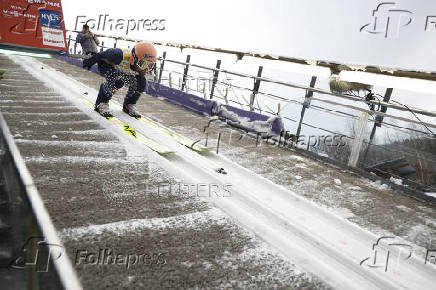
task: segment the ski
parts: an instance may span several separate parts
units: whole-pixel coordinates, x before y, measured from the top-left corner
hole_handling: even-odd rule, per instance
[[[197,143],[173,131],[154,121],[149,118],[142,116],[144,117],[136,118],[148,126],[156,129],[162,133],[168,136],[169,136],[175,140],[179,143],[187,147],[192,150],[197,151],[195,152],[202,153],[209,152],[208,148]],[[122,111],[122,106],[118,103],[114,101],[111,100],[109,103],[114,106],[119,107]]]
[[[127,124],[120,120],[115,116],[107,117],[101,116],[108,120],[114,125],[121,130],[129,135],[134,138],[142,144],[161,155],[166,155],[175,152],[164,146],[138,132]],[[94,110],[94,104],[89,100],[85,98],[81,98],[82,101],[88,105]]]

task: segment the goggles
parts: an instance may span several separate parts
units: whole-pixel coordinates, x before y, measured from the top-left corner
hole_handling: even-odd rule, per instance
[[[132,54],[134,58],[134,61],[136,65],[139,69],[144,70],[146,70],[146,72],[150,72],[154,70],[156,66],[156,63],[152,61],[139,59],[136,54],[135,51],[134,47],[132,50]],[[150,58],[154,58],[151,56],[146,56],[146,58],[148,57]]]
[[[138,60],[137,62],[137,66],[142,70],[146,70],[148,72],[153,71],[155,69],[156,65],[156,63],[151,61],[143,60]]]

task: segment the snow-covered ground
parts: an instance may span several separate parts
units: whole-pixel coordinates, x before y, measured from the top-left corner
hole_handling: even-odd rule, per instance
[[[229,216],[273,246],[304,270],[313,273],[331,286],[338,289],[387,289],[391,288],[432,289],[436,278],[436,267],[430,263],[425,263],[421,255],[408,256],[407,250],[397,245],[405,242],[397,236],[394,244],[390,238],[383,239],[377,244],[379,233],[373,233],[347,220],[353,218],[353,212],[344,208],[330,209],[306,198],[302,192],[295,192],[272,178],[268,179],[264,176],[247,169],[240,165],[240,159],[256,159],[256,153],[252,156],[236,154],[231,158],[222,155],[211,154],[207,156],[200,155],[179,144],[172,139],[152,129],[116,110],[115,115],[146,136],[166,145],[176,152],[174,157],[164,158],[139,145],[126,140],[125,135],[112,131],[131,152],[143,153],[144,148],[148,157],[171,175],[184,182],[225,185],[231,184],[231,197],[212,196],[210,200]],[[18,57],[14,60],[47,86],[52,88],[104,127],[110,129],[105,119],[99,117],[80,101],[80,97],[91,99],[97,94],[96,90],[34,59]],[[344,180],[323,176],[318,180],[308,179],[303,172],[311,170],[313,164],[304,158],[297,156],[292,157],[296,162],[285,164],[274,164],[274,157],[264,164],[270,170],[282,166],[292,165],[302,173],[294,176],[295,182],[312,183],[330,182],[339,194],[344,194],[342,188],[346,187],[348,194],[365,197],[359,186],[349,184],[348,180]],[[111,233],[122,233],[125,228],[146,228],[151,225],[161,226],[162,220],[130,220],[125,222],[67,229],[61,233],[64,237],[90,233],[98,234],[104,231]],[[392,268],[386,270],[377,263],[371,263],[374,252],[372,247],[375,243],[378,247],[379,255],[390,255]],[[226,168],[227,175],[217,174],[216,168]],[[380,187],[377,183],[371,183],[367,186]],[[39,74],[44,67],[44,75]],[[408,210],[400,206],[399,210]],[[187,217],[192,221],[196,217]],[[421,248],[416,245],[410,245],[415,248]]]

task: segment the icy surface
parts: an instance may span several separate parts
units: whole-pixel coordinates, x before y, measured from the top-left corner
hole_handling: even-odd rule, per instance
[[[311,200],[315,203],[331,210],[332,216],[311,206],[311,211],[301,215],[293,212],[293,218],[301,219],[308,227],[316,221],[316,215],[322,212],[325,217],[344,227],[349,227],[348,223],[332,218],[334,216],[349,220],[375,233],[372,237],[376,240],[376,235],[397,235],[409,243],[416,243],[412,246],[421,247],[420,251],[431,244],[424,242],[435,233],[434,223],[435,215],[432,209],[408,198],[394,193],[389,187],[378,182],[371,182],[365,179],[359,178],[345,171],[299,156],[281,149],[267,146],[257,147],[248,139],[243,139],[241,143],[229,143],[221,147],[221,152],[239,164],[250,169],[260,175],[290,191],[288,204],[280,201],[273,196],[265,197],[263,201],[265,206],[270,206],[284,213],[290,209],[289,204],[296,203],[305,204],[294,192]],[[161,104],[149,104],[149,115],[155,113],[154,117],[164,121],[164,117],[183,115],[174,113],[179,108],[167,107]],[[178,120],[173,120],[178,129],[184,134],[201,138],[201,121],[197,132],[193,127],[196,122],[186,123],[191,126],[181,126],[182,122]],[[251,185],[244,184],[248,190],[254,192],[267,183],[256,176],[246,175],[247,180]],[[337,247],[356,246],[352,243],[347,243],[347,237],[339,241]],[[162,162],[161,164],[168,172],[174,172],[170,163]],[[243,170],[233,167],[228,170],[242,175]],[[362,240],[353,242],[362,242],[367,235],[357,228]],[[162,106],[166,109],[158,112],[151,106]],[[333,238],[333,233],[327,233],[323,238]],[[239,185],[245,179],[239,179],[232,182]],[[335,278],[341,278],[342,272],[335,272]],[[209,262],[203,262],[203,267],[210,268]],[[198,162],[197,164],[207,168],[207,163]],[[414,214],[409,216],[404,215],[405,210]],[[180,149],[182,156],[188,156],[186,152]],[[198,177],[194,171],[188,172],[194,177]],[[141,110],[147,110],[147,106],[142,106]],[[366,240],[369,245],[374,241]],[[277,192],[282,190],[274,186]],[[228,162],[225,166],[233,166]],[[295,207],[295,211],[303,208]],[[277,198],[276,192],[271,192]],[[167,122],[172,122],[168,117]],[[193,116],[191,121],[196,120]],[[223,163],[227,161],[220,159]]]

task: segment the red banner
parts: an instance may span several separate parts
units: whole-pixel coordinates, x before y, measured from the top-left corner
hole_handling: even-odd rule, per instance
[[[3,43],[28,47],[45,48],[59,50],[67,50],[65,28],[62,10],[61,0],[0,0],[0,43]]]

